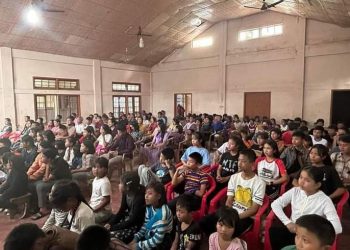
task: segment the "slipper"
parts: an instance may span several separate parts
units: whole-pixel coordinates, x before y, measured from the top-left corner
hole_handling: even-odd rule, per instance
[[[35,214],[30,218],[33,220],[37,220],[45,216],[41,213],[39,212]]]

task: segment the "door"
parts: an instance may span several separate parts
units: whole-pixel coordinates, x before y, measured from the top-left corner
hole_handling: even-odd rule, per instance
[[[335,124],[340,121],[345,123],[347,127],[350,127],[350,113],[348,109],[349,109],[350,105],[350,90],[332,90],[331,114],[331,124]]]
[[[176,93],[174,96],[174,114],[177,116],[185,116],[187,115],[185,114],[192,113],[192,94],[190,93]]]
[[[271,97],[271,93],[269,92],[247,92],[245,93],[244,104],[244,116],[254,117],[257,116],[263,117],[262,116],[270,117]]]

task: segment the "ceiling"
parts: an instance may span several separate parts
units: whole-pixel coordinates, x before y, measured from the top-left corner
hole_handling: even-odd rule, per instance
[[[43,0],[45,7],[50,8],[64,10],[64,13],[55,13],[43,12],[42,17],[44,21],[42,26],[34,28],[24,22],[22,16],[23,10],[30,5],[31,0],[0,0],[0,46],[71,56],[98,59],[119,62],[125,62],[137,65],[153,66],[176,49],[181,47],[215,23],[223,20],[236,18],[257,13],[261,10],[244,8],[243,5],[255,6],[259,7],[263,3],[259,0]],[[350,0],[286,0],[273,10],[283,13],[301,16],[350,28]],[[153,34],[151,37],[144,37],[145,48],[139,49],[137,38],[126,33],[137,33],[139,24],[143,27],[143,33]],[[199,27],[192,26],[190,22],[195,17],[201,18],[203,22]],[[275,0],[265,0],[271,3]]]

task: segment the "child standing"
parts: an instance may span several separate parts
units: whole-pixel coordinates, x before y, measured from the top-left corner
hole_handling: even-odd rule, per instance
[[[288,176],[284,164],[282,160],[278,158],[279,153],[278,152],[278,147],[276,142],[272,140],[268,140],[264,145],[263,152],[264,152],[264,156],[258,158],[255,163],[258,176],[265,181],[266,185],[266,189],[265,193],[270,199],[274,199],[278,196],[280,189],[280,185],[288,181]]]
[[[219,250],[223,249],[228,250],[247,250],[247,246],[246,242],[238,238],[237,231],[235,230],[239,222],[239,217],[238,213],[235,209],[228,207],[222,207],[218,212],[218,221],[216,225],[217,232],[210,235],[209,240],[209,250]]]
[[[208,183],[208,176],[199,169],[202,164],[202,157],[199,152],[195,152],[190,155],[186,166],[179,167],[176,171],[172,180],[172,185],[175,187],[184,181],[184,193],[190,195],[192,198],[192,207],[194,211],[199,209],[201,205],[202,197],[206,190]],[[175,215],[176,204],[178,197],[168,203],[171,210]]]
[[[296,224],[296,232],[295,243],[296,245],[284,247],[282,250],[299,250],[308,249],[319,250],[330,249],[333,244],[335,240],[336,236],[334,229],[331,223],[326,219],[321,216],[314,214],[304,215],[297,219]]]
[[[139,175],[135,172],[126,172],[121,176],[121,180],[119,186],[119,190],[122,195],[121,205],[118,212],[110,218],[109,222],[104,227],[111,231],[111,235],[127,244],[133,240],[134,236],[140,229],[144,221],[145,211],[145,188],[139,184],[140,180]]]
[[[172,243],[170,234],[172,230],[172,226],[173,220],[172,214],[170,210],[166,204],[166,195],[165,190],[163,184],[157,182],[153,182],[148,185],[146,189],[145,199],[146,207],[145,221],[142,227],[139,232],[135,235],[134,240],[129,244],[130,248],[134,250],[157,249],[170,249]]]
[[[89,204],[93,210],[95,214],[95,220],[97,224],[105,222],[110,218],[111,214],[111,209],[110,204],[112,191],[110,182],[107,176],[108,170],[108,160],[102,157],[97,159],[93,168],[92,169],[93,174],[95,177],[92,184],[92,193]]]
[[[192,212],[191,205],[191,197],[187,195],[183,195],[177,200],[176,207],[176,215],[178,220],[178,224],[176,226],[176,234],[174,242],[173,242],[171,250],[188,250],[186,249],[199,250],[200,248],[200,242],[202,237],[201,232],[199,226],[193,219],[191,212]]]

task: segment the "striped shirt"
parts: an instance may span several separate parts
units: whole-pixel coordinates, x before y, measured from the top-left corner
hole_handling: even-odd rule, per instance
[[[198,190],[200,190],[200,186],[204,184],[207,185],[208,183],[208,179],[207,174],[206,174],[199,170],[195,171],[191,170],[189,170],[185,176],[184,174],[185,181],[185,185],[184,189],[185,193],[193,193],[193,194]]]
[[[137,243],[137,249],[143,250],[147,249],[151,249],[155,248],[162,243],[164,238],[166,234],[169,234],[172,230],[173,219],[172,214],[170,210],[166,204],[161,207],[162,208],[155,209],[151,206],[147,206],[146,208],[145,221],[142,227],[139,232],[135,235],[134,239]]]

